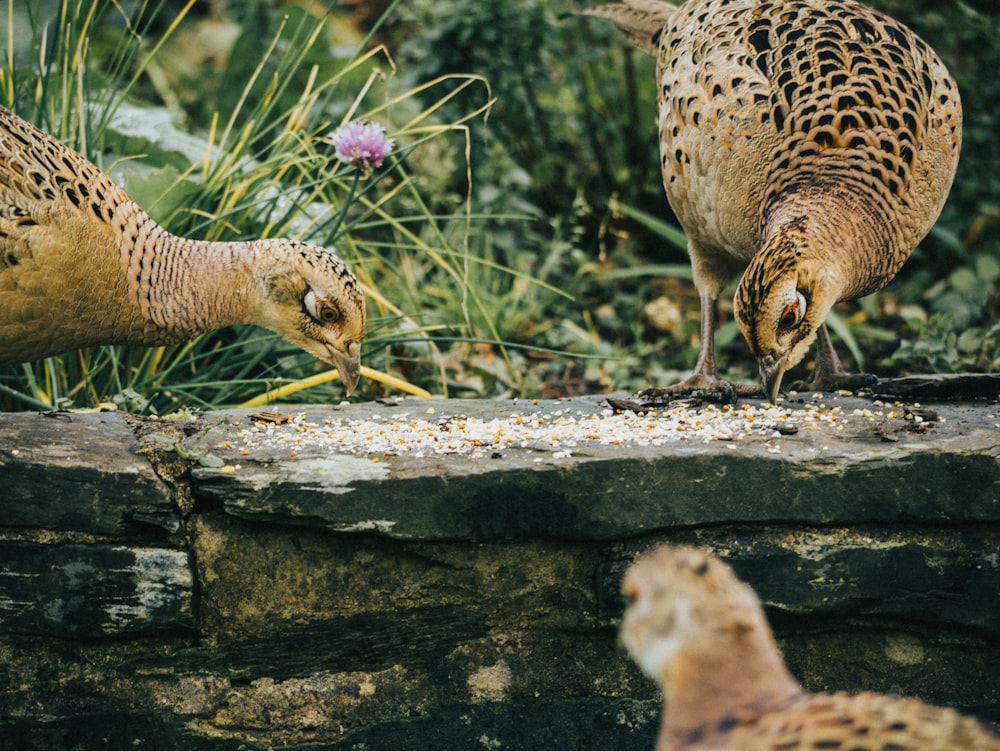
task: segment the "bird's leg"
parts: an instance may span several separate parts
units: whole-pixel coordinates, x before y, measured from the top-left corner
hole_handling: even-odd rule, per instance
[[[642,401],[656,400],[669,401],[679,396],[692,395],[706,396],[717,402],[736,403],[736,388],[729,382],[718,376],[714,348],[714,336],[718,314],[717,295],[704,294],[700,294],[701,317],[701,350],[693,373],[681,382],[667,388],[652,388],[641,391],[638,396]]]
[[[700,325],[701,351],[693,372],[690,376],[671,388],[683,392],[701,389],[709,389],[716,388],[720,382],[726,383],[718,377],[715,355],[714,336],[718,315],[717,297],[703,293],[700,297],[701,316]]]
[[[827,326],[824,322],[817,328],[817,358],[812,377],[807,381],[799,381],[790,385],[790,390],[801,391],[831,391],[841,389],[856,390],[873,386],[878,380],[877,375],[862,373],[849,373],[845,370],[832,342]]]

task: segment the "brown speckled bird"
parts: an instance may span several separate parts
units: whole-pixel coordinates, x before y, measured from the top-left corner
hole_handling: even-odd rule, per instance
[[[712,749],[719,751],[816,751],[824,748],[851,751],[1000,751],[1000,739],[974,720],[949,709],[930,706],[919,700],[873,693],[810,694],[804,691],[787,670],[756,594],[723,561],[698,549],[662,547],[640,559],[627,571],[622,588],[629,601],[621,629],[621,639],[642,671],[662,685],[664,705],[657,751]]]
[[[242,242],[204,242],[173,236],[157,224],[96,166],[8,110],[0,107],[0,364],[34,360],[76,348],[102,344],[160,345],[175,343],[224,326],[251,322],[269,329],[337,368],[349,394],[356,386],[360,372],[360,349],[365,321],[365,302],[357,279],[338,256],[324,248],[280,238]]]
[[[847,377],[831,344],[823,319],[836,302],[870,294],[890,281],[938,217],[953,181],[961,143],[961,107],[957,86],[933,50],[898,21],[850,0],[691,0],[677,7],[654,0],[626,0],[585,11],[614,21],[639,48],[656,57],[662,174],[668,200],[687,235],[695,283],[701,298],[702,334],[701,354],[693,375],[676,386],[654,392],[676,393],[727,386],[717,374],[713,343],[718,298],[725,285],[742,273],[734,304],[736,319],[758,363],[767,397],[776,400],[785,370],[797,364],[818,336],[817,363],[809,388],[855,387],[866,379]]]

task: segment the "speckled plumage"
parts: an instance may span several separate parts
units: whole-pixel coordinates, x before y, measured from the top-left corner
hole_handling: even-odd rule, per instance
[[[814,751],[836,749],[843,751],[1000,751],[1000,739],[974,720],[949,709],[930,706],[917,699],[870,693],[809,694],[803,690],[786,668],[756,594],[721,560],[698,549],[662,547],[635,562],[626,574],[622,589],[629,601],[621,629],[622,642],[645,673],[660,683],[665,700],[657,751]]]
[[[237,242],[206,242],[173,236],[157,224],[96,166],[8,110],[0,107],[0,364],[34,360],[76,348],[104,344],[158,345],[175,343],[224,326],[251,322],[277,332],[293,343],[337,367],[349,392],[356,385],[360,370],[359,352],[365,321],[365,303],[358,281],[339,257],[327,249],[300,242],[278,239]]]
[[[816,385],[843,374],[822,322],[833,304],[877,291],[891,280],[939,215],[955,174],[961,142],[961,107],[957,86],[934,51],[901,23],[851,0],[690,0],[677,8],[654,0],[629,0],[593,8],[589,13],[614,20],[642,50],[656,54],[662,175],[667,197],[688,237],[695,283],[702,298],[702,354],[694,375],[677,390],[718,382],[712,345],[717,299],[725,285],[743,273],[734,303],[737,322],[760,365],[766,391],[773,401],[785,370],[799,362],[818,333],[820,338]]]

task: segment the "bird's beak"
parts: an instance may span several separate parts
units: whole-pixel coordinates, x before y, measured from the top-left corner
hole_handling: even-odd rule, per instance
[[[333,347],[327,347],[330,357],[329,359],[336,368],[345,387],[346,391],[345,395],[349,396],[355,389],[360,379],[360,370],[361,366],[359,353],[353,356]]]
[[[771,355],[763,355],[758,358],[758,364],[765,395],[772,404],[776,404],[783,375],[786,369],[787,358],[783,356],[777,359]]]

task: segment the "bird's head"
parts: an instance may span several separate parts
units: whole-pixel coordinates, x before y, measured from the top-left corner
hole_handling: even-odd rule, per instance
[[[803,359],[837,296],[830,268],[810,249],[810,240],[795,223],[783,228],[767,241],[750,263],[739,284],[734,301],[735,318],[758,364],[766,396],[772,403],[776,401],[784,373]]]
[[[757,596],[750,587],[738,579],[727,564],[705,551],[696,548],[663,546],[638,559],[627,571],[622,586],[627,604],[621,628],[621,640],[642,671],[651,678],[662,680],[681,668],[681,653],[701,650],[716,651],[723,641],[729,641],[733,629],[746,634],[748,622],[766,632],[764,617]]]
[[[260,255],[274,262],[259,264],[256,274],[262,293],[257,323],[281,335],[290,342],[336,367],[349,395],[355,389],[360,376],[360,350],[366,319],[365,301],[358,280],[342,260],[332,251],[312,244],[283,240],[262,240],[255,244]]]

